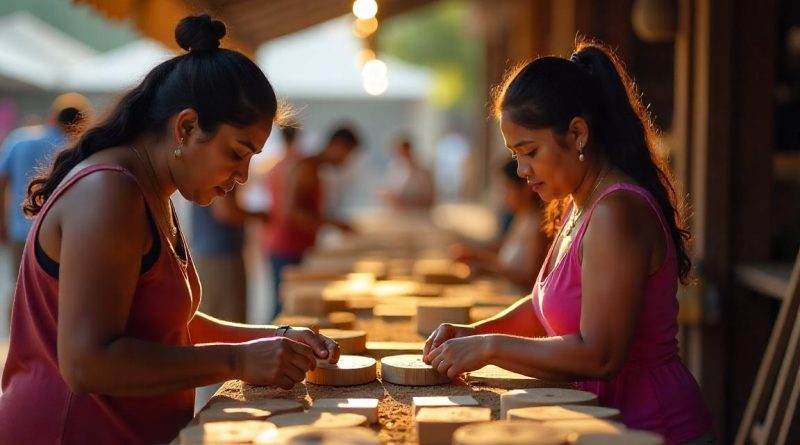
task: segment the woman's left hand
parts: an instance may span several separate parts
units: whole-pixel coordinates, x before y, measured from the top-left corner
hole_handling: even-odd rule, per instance
[[[469,336],[449,339],[428,353],[432,368],[441,374],[445,375],[452,380],[458,378],[462,373],[472,371],[483,367],[489,364],[490,352],[490,340],[493,335],[473,335]]]
[[[284,335],[285,337],[305,344],[311,347],[314,353],[318,358],[325,359],[330,363],[334,364],[338,362],[340,355],[340,349],[338,344],[333,340],[324,335],[318,334],[308,328],[300,327],[291,327]]]

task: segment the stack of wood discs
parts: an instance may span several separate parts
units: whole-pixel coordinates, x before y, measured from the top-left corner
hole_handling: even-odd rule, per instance
[[[457,406],[451,407],[422,408],[415,416],[415,420],[418,438],[420,445],[437,444],[449,444],[452,440],[452,436],[456,429],[465,425],[472,423],[489,421],[491,418],[491,409],[486,407],[476,407]]]
[[[442,384],[450,382],[449,378],[445,375],[440,374],[429,365],[423,362],[421,354],[408,354],[402,355],[389,356],[381,358],[381,376],[384,381],[400,385],[415,386],[426,386]]]
[[[307,411],[309,412],[283,414],[271,417],[269,422],[280,428],[295,426],[309,426],[317,428],[337,428],[367,426],[367,418],[363,415],[348,413],[333,413],[321,411]]]
[[[597,396],[589,392],[570,389],[558,388],[529,388],[527,389],[517,389],[501,394],[501,419],[507,419],[507,413],[510,409],[527,407],[532,406],[542,406],[572,404],[583,405],[597,405]]]
[[[356,317],[354,313],[346,311],[335,311],[330,313],[324,318],[320,320],[320,328],[329,329],[352,330],[354,327]]]
[[[488,422],[471,424],[457,429],[453,435],[452,445],[562,445],[567,443],[567,434],[560,430],[544,427],[537,423],[525,421],[515,421],[513,422]]]
[[[367,335],[365,331],[357,330],[325,329],[321,329],[320,334],[327,336],[338,343],[342,354],[359,354],[366,351]]]
[[[376,433],[368,428],[356,427],[328,428],[320,428],[309,426],[292,426],[262,433],[252,442],[257,445],[336,445],[340,444],[361,445],[379,445],[380,443]]]
[[[368,383],[376,379],[377,374],[375,358],[349,355],[341,355],[337,364],[331,364],[326,361],[318,360],[316,369],[306,373],[306,381],[315,384],[333,386],[350,386]]]
[[[472,302],[464,299],[428,299],[418,301],[417,308],[417,331],[420,335],[427,336],[431,334],[440,324],[445,323],[464,324],[470,322],[470,310],[472,306]]]
[[[276,425],[270,422],[255,420],[247,420],[243,421],[232,421],[210,422],[188,426],[181,430],[179,434],[180,445],[213,444],[234,444],[249,443],[262,433],[266,431],[275,431]]]
[[[532,388],[543,388],[566,387],[570,388],[575,385],[570,382],[551,382],[538,379],[521,374],[506,370],[495,365],[488,365],[477,370],[466,373],[465,379],[472,384],[478,384],[493,387],[509,389]]]
[[[215,403],[203,410],[198,415],[199,422],[235,421],[240,420],[262,420],[277,414],[292,412],[298,412],[303,410],[303,405],[295,400],[277,399],[266,399],[255,401],[239,401],[221,402]]]
[[[507,411],[507,420],[527,420],[541,422],[549,421],[566,420],[598,419],[613,420],[618,418],[620,413],[618,409],[606,407],[589,405],[555,405],[551,406],[539,406],[511,409]]]
[[[651,432],[635,430],[629,430],[617,433],[595,433],[581,434],[574,440],[570,444],[579,445],[615,445],[619,444],[632,445],[664,445],[665,441],[663,437],[657,434]]]

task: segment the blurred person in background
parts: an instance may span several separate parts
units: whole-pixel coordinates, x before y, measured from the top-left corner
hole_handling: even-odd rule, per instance
[[[509,229],[504,235],[501,243],[497,249],[485,248],[476,248],[465,245],[456,245],[453,250],[454,259],[467,263],[473,272],[490,274],[504,278],[514,285],[516,291],[526,293],[530,291],[547,253],[550,240],[543,230],[544,216],[541,199],[517,173],[516,161],[510,160],[504,164],[502,170],[505,192],[505,206],[514,213]]]
[[[326,225],[331,225],[343,231],[352,231],[351,227],[345,222],[326,216],[323,211],[323,182],[321,176],[321,167],[328,165],[340,169],[355,151],[360,142],[354,131],[347,127],[340,127],[333,131],[324,149],[318,154],[304,158],[287,165],[285,169],[281,170],[271,191],[273,199],[270,212],[271,220],[265,246],[269,256],[274,300],[273,317],[279,315],[281,310],[280,293],[281,274],[284,266],[301,264],[304,253],[316,243],[317,234],[320,228]]]
[[[193,416],[195,388],[232,379],[289,389],[322,359],[335,364],[340,353],[336,342],[303,328],[248,325],[220,320],[200,312],[201,285],[170,198],[177,190],[186,199],[205,206],[247,180],[251,158],[262,148],[280,111],[273,89],[262,70],[242,53],[218,47],[227,30],[224,24],[205,15],[185,17],[174,32],[178,46],[187,51],[157,65],[75,144],[60,152],[47,172],[32,179],[25,204],[26,214],[36,217],[25,246],[12,316],[9,353],[3,374],[0,401],[0,439],[8,444],[146,444],[171,442]]]
[[[423,166],[419,162],[414,156],[412,144],[408,138],[403,137],[395,141],[393,149],[393,154],[388,174],[387,188],[379,192],[379,197],[390,207],[400,210],[427,210],[432,207],[434,200],[434,182],[431,172]]]
[[[64,149],[74,136],[80,133],[91,111],[90,103],[86,97],[76,93],[66,93],[57,97],[51,105],[46,125],[40,126],[25,126],[12,131],[7,137],[0,152],[0,240],[9,246],[11,275],[16,280],[26,239],[33,222],[23,214],[23,203],[27,195],[29,182],[39,168],[43,168],[59,150]],[[9,298],[9,312],[12,303]]]

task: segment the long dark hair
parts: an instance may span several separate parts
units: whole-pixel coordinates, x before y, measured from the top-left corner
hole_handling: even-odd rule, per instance
[[[657,131],[634,83],[613,51],[599,42],[580,39],[576,46],[576,51],[569,60],[557,57],[543,57],[512,70],[501,85],[494,91],[494,115],[499,118],[501,113],[516,124],[533,129],[550,128],[562,143],[573,117],[581,116],[586,120],[590,129],[591,143],[604,152],[615,167],[634,179],[654,196],[668,224],[677,251],[679,276],[682,282],[687,281],[691,268],[691,261],[688,254],[688,245],[691,235],[685,226],[683,200],[676,195],[673,179],[668,164],[655,153]],[[546,225],[551,234],[562,224],[560,220],[567,198],[550,202],[546,212]]]
[[[222,123],[238,126],[246,126],[263,119],[273,120],[280,119],[278,103],[273,88],[260,68],[243,54],[232,50],[219,48],[220,41],[227,31],[223,23],[203,14],[182,19],[175,30],[176,41],[187,53],[172,58],[160,64],[147,74],[141,83],[126,94],[100,123],[87,130],[73,146],[60,152],[47,172],[35,177],[28,187],[28,195],[23,207],[26,216],[34,216],[40,212],[44,204],[67,174],[78,164],[93,154],[108,148],[125,145],[146,134],[162,135],[170,117],[186,108],[194,109],[198,114],[199,127],[206,133],[213,134]]]

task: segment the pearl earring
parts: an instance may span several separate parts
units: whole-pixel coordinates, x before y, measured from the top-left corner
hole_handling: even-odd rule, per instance
[[[178,146],[174,151],[173,154],[175,159],[181,159],[182,157],[182,150],[184,143],[184,139],[181,139]]]
[[[580,142],[578,142],[578,151],[579,155],[578,158],[580,162],[584,162],[585,161],[585,157],[582,148],[582,143]]]

